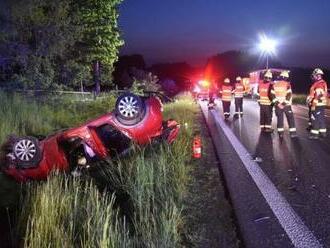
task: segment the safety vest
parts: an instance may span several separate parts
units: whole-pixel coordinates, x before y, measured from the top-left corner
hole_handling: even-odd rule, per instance
[[[308,98],[308,100],[312,106],[326,106],[327,104],[327,84],[324,80],[320,80],[316,82],[311,86],[310,91]]]
[[[231,101],[232,99],[233,87],[230,85],[222,85],[220,93],[221,93],[222,97],[221,96],[222,101]]]
[[[235,87],[234,94],[235,98],[243,98],[244,92],[244,85],[241,83],[235,83]]]
[[[273,103],[279,102],[280,103],[286,103],[287,105],[291,105],[292,103],[292,91],[290,82],[282,80],[283,81],[276,81],[271,91],[272,95],[274,96]],[[288,97],[289,95],[290,97],[290,98]]]
[[[271,105],[271,100],[269,96],[271,84],[270,82],[261,82],[258,87],[258,93],[260,98],[259,98],[258,102],[262,105]]]

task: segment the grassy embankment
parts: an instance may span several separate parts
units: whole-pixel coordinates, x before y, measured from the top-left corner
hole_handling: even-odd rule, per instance
[[[26,184],[24,188],[25,195],[24,201],[19,204],[18,232],[23,239],[19,242],[26,247],[163,247],[176,247],[181,241],[181,234],[184,227],[184,222],[182,214],[183,200],[189,175],[189,163],[191,155],[191,138],[193,134],[193,124],[197,108],[190,99],[182,99],[177,102],[165,105],[165,118],[171,117],[182,123],[187,123],[188,129],[182,127],[179,138],[173,146],[163,145],[156,149],[144,149],[129,158],[114,164],[110,162],[104,162],[99,165],[100,169],[95,177],[90,180],[80,180],[61,175],[54,175],[47,182]],[[27,103],[19,97],[9,97],[1,95],[1,105],[0,142],[10,133],[27,134],[46,134],[55,130],[75,125],[112,109],[114,101],[112,97],[89,103],[71,103],[67,100],[40,105],[34,102]],[[8,185],[2,177],[0,183],[7,186],[1,190],[8,190]]]
[[[294,94],[293,97],[293,103],[295,104],[306,105],[306,103],[307,95],[301,94]],[[327,108],[330,108],[330,101],[328,97]]]

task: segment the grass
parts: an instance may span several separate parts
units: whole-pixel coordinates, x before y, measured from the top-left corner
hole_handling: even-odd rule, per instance
[[[181,243],[184,226],[184,218],[182,213],[183,201],[189,177],[191,150],[191,141],[194,130],[195,115],[197,111],[197,107],[189,97],[184,97],[176,102],[165,105],[164,118],[173,118],[183,124],[178,138],[172,146],[161,145],[157,148],[153,147],[144,148],[130,157],[115,164],[110,161],[99,162],[98,169],[86,180],[78,180],[71,177],[57,174],[51,176],[47,182],[24,184],[24,199],[19,207],[18,224],[17,228],[20,239],[18,243],[25,247],[177,247]],[[41,104],[31,100],[25,100],[18,96],[10,96],[2,94],[0,134],[1,142],[9,133],[26,134],[46,134],[55,130],[75,125],[108,111],[113,107],[115,98],[111,96],[103,98],[95,102],[73,102],[66,98]]]
[[[297,104],[306,105],[306,100],[307,96],[303,94],[294,94],[292,100],[293,104]]]
[[[293,97],[293,103],[296,104],[306,105],[306,103],[307,95],[303,94],[294,94]],[[327,103],[327,108],[330,108],[330,102],[329,97]]]
[[[118,212],[114,207],[115,196],[102,194],[92,182],[81,182],[76,179],[54,174],[46,183],[32,183],[28,185],[28,189],[19,219],[19,228],[22,232],[24,239],[22,243],[24,247],[125,247],[130,246],[130,240],[124,222],[118,218]]]

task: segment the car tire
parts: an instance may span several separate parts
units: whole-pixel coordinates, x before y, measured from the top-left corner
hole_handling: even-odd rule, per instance
[[[42,157],[42,153],[40,148],[39,146],[39,142],[37,138],[33,137],[25,136],[27,137],[22,137],[16,138],[14,142],[13,143],[12,149],[12,153],[14,156],[18,166],[24,168],[28,168],[35,167],[40,161]]]
[[[134,125],[138,123],[143,119],[145,112],[145,105],[143,100],[138,96],[134,94],[130,93],[125,93],[118,97],[118,98],[116,102],[115,109],[116,117],[119,122],[125,125]]]

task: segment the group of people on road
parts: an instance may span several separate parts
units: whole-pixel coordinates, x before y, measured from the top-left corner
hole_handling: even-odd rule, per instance
[[[295,123],[292,108],[292,91],[291,84],[289,81],[289,71],[282,71],[278,80],[273,81],[273,77],[272,73],[269,69],[264,75],[264,79],[258,86],[257,92],[259,99],[258,101],[260,106],[260,125],[261,131],[266,132],[273,132],[272,125],[271,126],[272,120],[273,108],[275,108],[275,113],[277,117],[277,130],[280,137],[283,137],[284,129],[284,114],[286,117],[288,122],[290,135],[292,138],[297,137]]]
[[[225,119],[228,119],[230,116],[230,109],[232,98],[233,94],[234,95],[235,101],[235,111],[234,118],[244,117],[243,116],[243,100],[244,94],[246,90],[245,87],[242,82],[242,78],[238,76],[236,79],[236,82],[233,87],[230,83],[230,79],[225,77],[224,82],[224,83],[220,89],[220,93],[223,106],[223,110]]]
[[[272,123],[273,109],[275,109],[275,114],[277,118],[277,131],[280,137],[283,138],[284,131],[284,116],[286,116],[289,127],[290,138],[294,138],[297,137],[295,122],[292,107],[292,90],[290,80],[289,71],[282,71],[278,79],[274,81],[271,70],[267,70],[263,76],[263,80],[259,83],[257,91],[258,101],[260,108],[260,127],[262,132],[273,132]],[[318,68],[312,72],[312,82],[307,99],[307,103],[309,107],[309,123],[310,139],[317,139],[320,137],[326,137],[325,109],[327,104],[327,83],[323,78],[324,74],[322,70]],[[237,77],[235,85],[230,85],[230,78],[225,78],[220,90],[224,116],[226,120],[230,117],[230,107],[233,95],[235,99],[235,111],[234,118],[243,117],[243,97],[246,90],[242,81],[241,77]]]

